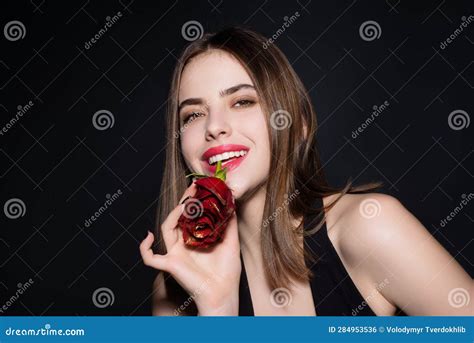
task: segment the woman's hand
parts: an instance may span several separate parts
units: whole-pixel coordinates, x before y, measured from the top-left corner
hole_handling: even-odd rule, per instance
[[[185,192],[179,204],[168,216],[161,226],[161,231],[167,251],[166,255],[154,254],[151,248],[155,236],[150,232],[140,245],[140,251],[145,265],[170,273],[175,279],[194,299],[200,315],[238,315],[239,301],[239,285],[241,272],[240,249],[236,214],[234,212],[226,230],[222,241],[210,249],[202,249],[186,246],[183,241],[182,230],[176,225],[184,209],[183,199],[195,194],[196,188],[194,182]]]

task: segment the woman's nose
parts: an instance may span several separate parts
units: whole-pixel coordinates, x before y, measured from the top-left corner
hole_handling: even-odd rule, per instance
[[[209,114],[207,119],[206,128],[206,140],[216,140],[220,138],[220,136],[229,136],[231,133],[231,127],[226,119],[224,114],[219,113],[217,114]]]

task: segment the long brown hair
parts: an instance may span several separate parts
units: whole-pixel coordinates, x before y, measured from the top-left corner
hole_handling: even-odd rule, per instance
[[[316,140],[317,122],[310,98],[304,86],[285,56],[274,44],[268,44],[264,36],[245,28],[233,27],[211,34],[206,34],[200,39],[189,44],[182,53],[175,68],[171,84],[167,115],[167,138],[166,157],[157,218],[158,223],[156,234],[160,237],[160,225],[176,205],[190,182],[184,176],[190,172],[183,159],[179,140],[180,125],[178,113],[178,92],[183,69],[192,58],[214,49],[225,51],[237,59],[247,71],[254,84],[264,113],[267,119],[271,156],[270,173],[267,181],[266,198],[261,229],[261,242],[266,275],[272,288],[289,287],[290,277],[304,281],[312,277],[312,272],[305,264],[303,256],[314,262],[316,258],[299,244],[304,233],[303,223],[293,229],[291,220],[316,211],[310,207],[314,199],[340,193],[336,200],[324,208],[315,209],[321,220],[309,234],[318,230],[325,223],[324,211],[331,209],[344,194],[368,191],[380,187],[382,183],[371,183],[357,187],[353,186],[350,179],[344,187],[336,188],[329,186],[322,170]],[[159,253],[166,253],[165,245],[159,238]],[[288,126],[283,129],[277,126],[282,124]]]

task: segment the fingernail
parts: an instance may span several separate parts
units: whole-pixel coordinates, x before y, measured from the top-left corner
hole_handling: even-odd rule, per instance
[[[146,238],[149,237],[149,236],[151,233],[148,229]]]
[[[186,200],[189,200],[187,199],[191,198],[191,196],[189,196],[184,199],[183,200],[181,203],[182,204],[184,204]]]

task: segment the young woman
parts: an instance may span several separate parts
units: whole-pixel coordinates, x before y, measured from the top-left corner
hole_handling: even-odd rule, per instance
[[[473,280],[412,214],[396,199],[388,195],[373,192],[380,184],[353,187],[350,181],[343,189],[332,188],[326,183],[316,148],[317,121],[308,94],[283,53],[273,44],[267,45],[265,37],[246,29],[230,28],[192,42],[184,51],[176,67],[171,86],[167,124],[167,152],[158,213],[158,254],[153,253],[154,234],[149,233],[140,246],[144,263],[160,271],[153,285],[153,315],[282,315],[286,316],[343,315],[394,315],[402,311],[409,315],[472,315]],[[183,201],[194,194],[196,187],[185,176],[190,173],[212,174],[217,154],[228,169],[226,182],[235,199],[236,210],[224,234],[223,241],[210,249],[193,249],[185,245],[177,222],[183,210]]]

